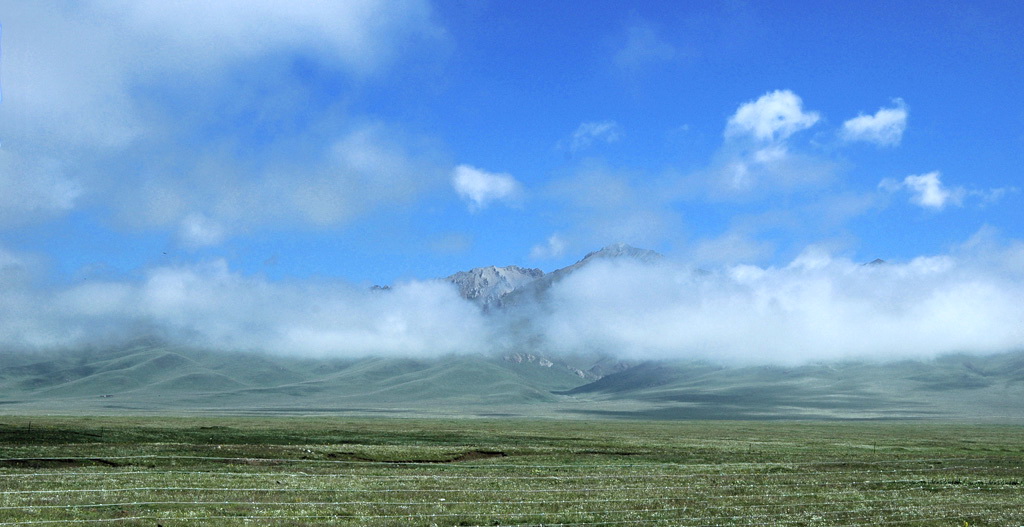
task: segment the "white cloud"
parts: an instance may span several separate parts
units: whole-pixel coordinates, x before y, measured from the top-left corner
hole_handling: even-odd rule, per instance
[[[950,205],[961,206],[967,198],[980,200],[982,205],[991,204],[1001,199],[1008,194],[1020,191],[1015,187],[1007,187],[987,189],[968,189],[962,186],[948,187],[942,183],[940,172],[935,171],[926,174],[906,176],[902,182],[891,178],[884,179],[877,185],[880,189],[890,192],[897,192],[903,189],[911,192],[910,201],[919,206],[935,210],[941,210]]]
[[[786,267],[728,266],[704,274],[673,265],[642,265],[625,262],[600,262],[581,269],[553,286],[551,309],[535,323],[547,346],[557,350],[604,350],[639,359],[702,359],[748,363],[797,363],[862,358],[889,360],[928,357],[955,352],[985,353],[1016,350],[1024,346],[1024,331],[1019,322],[1024,316],[1024,306],[1018,300],[1024,292],[1024,274],[1005,265],[1007,260],[1020,261],[1020,250],[1011,248],[980,260],[963,254],[921,258],[909,262],[867,266],[814,250],[801,255]]]
[[[111,147],[128,145],[151,127],[137,112],[133,86],[160,81],[168,75],[210,77],[216,68],[232,61],[251,59],[260,54],[283,49],[313,53],[342,64],[356,74],[370,73],[389,63],[411,37],[435,38],[443,32],[431,21],[432,12],[426,0],[293,2],[227,0],[218,2],[138,0],[95,0],[58,5],[44,2],[5,3],[0,9],[4,22],[3,106],[0,110],[0,130],[8,139],[12,133],[29,134],[47,143]]]
[[[342,283],[318,282],[276,283],[234,272],[222,260],[191,266],[154,268],[138,281],[91,281],[56,290],[35,289],[23,284],[8,285],[9,293],[0,297],[0,315],[6,323],[0,329],[0,344],[6,350],[72,348],[152,335],[174,344],[221,350],[249,350],[300,355],[341,356],[384,355],[412,356],[481,351],[480,346],[491,340],[478,307],[461,299],[450,285],[440,282],[409,282],[396,285],[390,291],[376,292]]]
[[[394,55],[410,38],[421,37],[436,38],[443,33],[433,24],[430,4],[425,0],[366,0],[279,2],[271,0],[223,0],[216,2],[185,0],[170,2],[155,0],[96,0],[91,5],[98,16],[117,22],[149,43],[145,51],[178,56],[173,65],[191,68],[233,59],[250,57],[280,48],[302,49],[321,52],[359,73],[369,72],[390,61]]]
[[[494,201],[501,201],[512,203],[519,199],[522,193],[522,188],[519,182],[509,174],[499,173],[491,173],[466,165],[459,165],[454,170],[452,176],[452,184],[457,193],[464,199],[469,201],[470,210],[475,211],[481,210]]]
[[[936,210],[941,210],[948,205],[960,206],[967,191],[962,187],[949,188],[943,185],[938,170],[927,174],[906,176],[902,182],[891,179],[885,179],[879,183],[879,187],[890,192],[906,189],[912,193],[910,201],[919,206]]]
[[[338,101],[326,99],[308,79],[281,65],[298,56],[325,66],[324,73],[369,83],[404,55],[431,48],[409,42],[436,42],[443,37],[427,0],[292,2],[226,0],[222,2],[134,0],[89,0],[81,2],[7,2],[0,4],[3,23],[3,102],[0,106],[0,139],[6,149],[16,149],[0,162],[0,185],[19,189],[1,194],[0,200],[18,197],[19,206],[0,207],[0,224],[12,224],[55,215],[83,204],[108,207],[128,224],[187,229],[193,211],[220,225],[250,225],[283,219],[293,224],[337,225],[379,205],[398,202],[444,179],[427,161],[402,151],[431,148],[407,148],[391,129],[381,134],[379,126],[354,124],[339,131],[336,122],[361,122],[339,112]],[[245,134],[259,135],[260,144],[240,153],[251,141]],[[33,159],[30,169],[11,169],[21,159]]]
[[[756,100],[742,104],[728,121],[725,133],[726,138],[750,136],[759,141],[769,141],[784,140],[795,133],[813,126],[820,118],[816,112],[803,112],[801,97],[788,90],[777,90],[767,93]]]
[[[938,171],[920,175],[906,176],[903,185],[915,194],[910,198],[912,202],[923,207],[938,209],[942,209],[948,204],[961,205],[964,191],[961,187],[947,188],[940,182],[940,175]]]
[[[948,254],[866,266],[812,247],[783,267],[731,265],[700,272],[669,261],[644,264],[630,260],[606,260],[590,263],[550,287],[550,302],[535,311],[528,303],[506,318],[499,310],[485,316],[474,303],[458,298],[456,289],[441,281],[398,283],[388,292],[331,281],[273,281],[232,271],[223,260],[188,266],[156,267],[134,280],[91,280],[63,286],[41,286],[24,275],[38,264],[36,257],[0,249],[0,320],[0,347],[7,350],[77,348],[152,335],[174,344],[211,349],[246,350],[339,357],[372,355],[413,356],[500,351],[528,345],[543,352],[603,351],[636,359],[702,359],[748,363],[795,363],[860,358],[891,360],[955,352],[986,353],[1024,348],[1024,303],[1024,242],[1001,243],[985,230]]]
[[[596,142],[612,143],[618,141],[622,135],[621,128],[616,121],[609,120],[604,121],[590,122],[581,123],[579,127],[574,131],[568,142],[568,150],[573,153],[590,147]]]
[[[775,163],[785,160],[789,154],[788,150],[785,146],[779,145],[774,145],[756,150],[753,155],[753,161],[759,164],[766,164],[764,165]]]
[[[0,135],[5,144],[18,142],[19,147],[52,148],[51,157],[79,146],[105,148],[125,146],[144,132],[145,125],[133,111],[129,89],[130,69],[141,60],[136,43],[130,42],[118,28],[118,19],[105,20],[95,16],[88,3],[55,4],[51,2],[5,2],[0,7],[0,16],[3,20],[3,102],[0,106]]]
[[[881,108],[873,115],[861,115],[845,122],[843,126],[842,137],[848,141],[861,141],[870,142],[883,146],[894,146],[899,144],[906,128],[908,113],[906,106],[901,99],[896,99],[894,108]]]
[[[837,169],[834,163],[819,156],[807,154],[803,149],[791,147],[791,135],[813,126],[820,118],[816,112],[804,112],[801,98],[789,90],[776,90],[740,106],[727,122],[724,134],[725,140],[708,170],[697,175],[715,197],[748,199],[760,191],[774,194],[819,185],[833,178]]]
[[[566,244],[562,237],[558,233],[550,235],[544,244],[540,244],[536,245],[531,248],[530,257],[533,259],[550,259],[559,258],[565,254]]]

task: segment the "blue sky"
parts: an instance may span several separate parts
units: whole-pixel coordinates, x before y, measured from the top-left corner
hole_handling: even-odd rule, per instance
[[[983,241],[1005,254],[1022,243],[1024,145],[1023,7],[1017,2],[541,2],[374,0],[331,2],[94,0],[80,1],[0,1],[0,264],[34,300],[44,291],[69,291],[87,279],[130,288],[170,269],[216,269],[270,286],[342,283],[352,287],[429,279],[480,266],[513,264],[550,270],[570,264],[592,250],[617,242],[655,249],[690,267],[783,269],[810,252],[857,263],[880,258],[897,263],[954,255]]]

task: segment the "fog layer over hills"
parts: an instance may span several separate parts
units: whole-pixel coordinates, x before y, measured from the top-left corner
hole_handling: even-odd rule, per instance
[[[60,287],[39,285],[31,258],[17,253],[0,253],[0,346],[9,351],[67,349],[114,344],[142,336],[156,337],[174,345],[237,351],[249,350],[312,357],[408,356],[419,357],[448,354],[529,352],[542,354],[603,353],[630,359],[704,359],[739,364],[796,363],[853,358],[891,359],[929,357],[952,352],[989,353],[1024,349],[1024,246],[976,239],[946,254],[867,266],[811,248],[783,267],[740,265],[702,270],[641,249],[617,244],[590,254],[574,265],[547,273],[518,267],[489,267],[456,273],[444,279],[397,283],[388,288],[372,288],[339,282],[279,282],[235,272],[222,260],[194,266],[155,268],[133,281],[93,281]]]

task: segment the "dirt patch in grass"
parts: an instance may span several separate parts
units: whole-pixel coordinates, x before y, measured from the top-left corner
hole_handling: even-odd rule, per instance
[[[0,459],[0,467],[21,468],[58,468],[71,467],[94,466],[99,465],[113,467],[120,467],[124,465],[112,461],[100,458],[15,458],[13,459]]]
[[[465,462],[486,459],[508,457],[507,453],[495,450],[471,450],[458,455],[442,459],[411,458],[401,459],[378,459],[346,453],[328,453],[327,458],[338,459],[342,458],[356,461],[371,462],[389,464],[439,464]]]
[[[506,453],[500,451],[478,450],[472,450],[454,458],[446,462],[458,462],[471,461],[483,459],[507,457]]]

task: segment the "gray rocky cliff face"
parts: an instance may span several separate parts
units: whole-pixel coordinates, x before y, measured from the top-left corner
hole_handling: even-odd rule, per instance
[[[611,260],[622,259],[648,263],[653,263],[663,258],[659,253],[619,243],[588,253],[585,257],[573,264],[546,274],[540,269],[515,266],[498,267],[494,266],[482,267],[456,273],[442,279],[456,286],[461,297],[475,302],[487,311],[522,305],[526,303],[540,301],[548,289],[555,283],[577,270],[595,261],[604,259]]]
[[[662,259],[662,255],[654,251],[636,248],[626,244],[618,243],[587,254],[584,258],[569,266],[545,274],[502,296],[499,307],[513,307],[531,303],[542,302],[548,291],[553,285],[578,270],[596,261],[605,260],[630,260],[648,264],[652,264]]]
[[[524,268],[516,266],[499,267],[489,266],[456,273],[443,280],[454,284],[458,287],[460,296],[478,303],[487,308],[498,306],[504,296],[539,278],[543,277],[544,273],[539,269]]]

